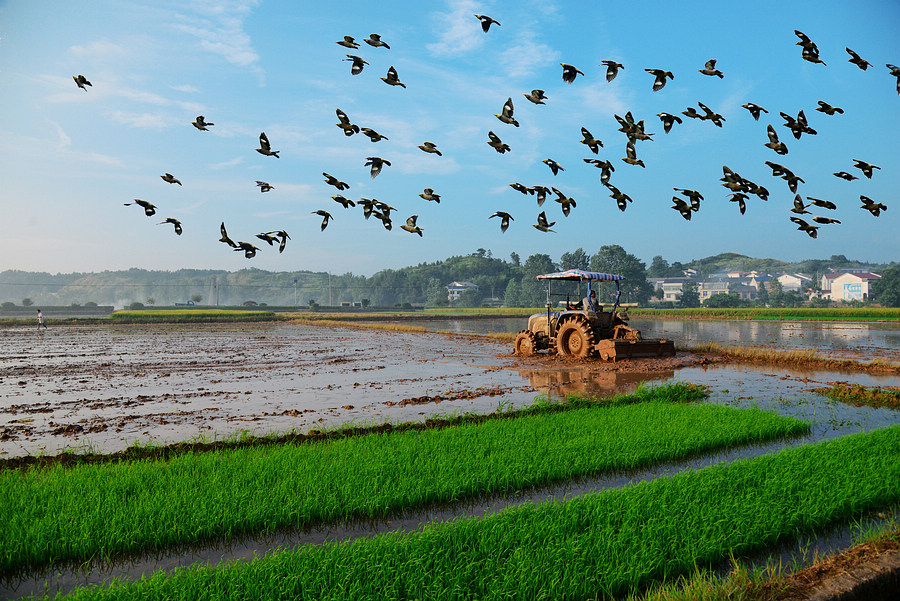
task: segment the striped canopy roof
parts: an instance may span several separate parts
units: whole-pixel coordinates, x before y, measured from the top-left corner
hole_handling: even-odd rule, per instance
[[[592,272],[576,269],[571,269],[566,271],[544,274],[536,276],[539,279],[561,280],[582,281],[608,281],[623,280],[625,276],[598,272]]]

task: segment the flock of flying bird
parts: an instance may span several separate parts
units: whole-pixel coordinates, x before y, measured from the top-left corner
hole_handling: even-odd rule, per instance
[[[810,214],[809,206],[833,211],[837,207],[833,202],[807,196],[808,204],[797,191],[802,179],[785,166],[773,161],[765,161],[774,176],[784,179],[795,196],[790,220],[815,239],[819,225],[841,223],[836,218],[812,216],[813,225],[799,216]],[[741,214],[745,213],[750,194],[768,201],[768,189],[741,176],[727,166],[723,166],[722,185],[731,192],[728,200],[737,203]],[[628,165],[646,167],[637,157],[636,142],[650,140],[654,134],[645,132],[644,120],[636,121],[630,110],[624,116],[614,115],[627,139],[626,156],[620,159]],[[346,209],[360,205],[365,219],[376,217],[388,231],[392,229],[391,213],[395,208],[380,200],[363,198],[355,202],[339,193],[330,198]],[[517,182],[509,185],[524,195],[535,195],[539,209],[552,192],[566,218],[577,202],[554,186],[526,186]],[[632,199],[609,181],[615,168],[611,161],[584,157],[583,162],[600,169],[600,182],[607,187],[620,210],[625,211]],[[673,195],[673,206],[687,221],[699,208],[703,197],[698,191],[685,188],[674,188],[681,196]],[[353,124],[345,112],[337,108],[338,126],[347,137],[362,133],[373,143],[388,139],[384,134]],[[801,109],[796,117],[783,112],[779,113],[795,139],[800,140],[803,134],[816,135],[816,130],[811,127]],[[687,118],[711,121],[716,127],[723,127],[724,117],[698,101],[699,111],[691,106],[680,113]],[[219,241],[252,258],[260,249],[250,242],[232,240],[222,222]],[[802,32],[795,30],[802,48],[801,58],[810,62],[825,65],[814,42]],[[256,238],[283,251],[290,237],[284,229],[256,234]],[[665,69],[647,68],[646,72],[653,76],[652,91],[660,91],[675,75]],[[789,149],[779,138],[775,128],[769,123],[766,129],[769,142],[764,145],[779,155],[786,155]],[[495,116],[502,123],[519,128],[511,96]],[[379,156],[368,156],[365,163],[373,179],[391,162]],[[279,150],[273,150],[265,132],[260,132],[257,153],[279,159]],[[596,156],[603,143],[582,126],[582,143]],[[676,114],[662,112],[657,114],[667,135],[683,119]],[[860,194],[861,207],[877,217],[888,207]],[[369,63],[357,54],[347,54],[344,60],[351,63],[351,75],[359,75]],[[570,84],[585,73],[568,63],[561,63],[563,81]],[[511,150],[494,131],[487,131],[488,143],[497,153],[503,154]],[[879,166],[853,158],[855,168],[870,180]],[[625,65],[612,60],[604,60],[607,82],[611,82]],[[544,105],[548,98],[544,90],[534,89],[523,96],[534,105]],[[706,62],[700,73],[711,77],[724,78],[714,58]],[[506,232],[514,218],[509,212],[495,211],[489,218],[500,218],[500,232]],[[424,231],[416,224],[418,216],[412,214],[400,228],[422,237]],[[391,65],[382,81],[389,85],[407,88]],[[351,186],[332,175],[323,171],[324,182],[342,192]],[[545,211],[541,211],[533,227],[544,232],[554,231]],[[817,111],[830,116],[844,113],[843,109],[819,100]],[[872,64],[847,47],[850,62],[864,71]],[[501,23],[488,16],[475,14],[485,33]],[[742,105],[757,122],[767,109],[749,102]],[[373,48],[391,49],[377,34],[372,34],[363,41]],[[131,204],[142,207],[146,216],[154,216],[157,207],[145,200],[135,199]],[[208,131],[213,124],[200,115],[191,123],[198,131]],[[425,153],[443,156],[434,142],[426,141],[417,147]],[[426,187],[419,196],[425,200],[440,203],[441,195]],[[321,228],[323,232],[333,218],[329,211],[321,209],[311,212],[322,217]],[[548,158],[543,160],[554,176],[566,169],[555,160]],[[337,44],[349,49],[359,49],[359,44],[352,36],[344,36]],[[159,224],[172,224],[177,235],[182,235],[182,223],[177,219],[169,217]],[[82,75],[72,76],[77,86],[86,91],[92,84]],[[900,67],[887,63],[890,74],[897,78],[897,90],[900,95]],[[859,178],[846,170],[832,174],[849,182]],[[269,182],[257,180],[256,184],[263,194],[275,188]],[[182,185],[171,173],[159,176],[167,183]]]

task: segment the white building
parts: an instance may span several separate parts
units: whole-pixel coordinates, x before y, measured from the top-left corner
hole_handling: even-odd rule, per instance
[[[812,277],[801,273],[795,273],[791,274],[785,273],[776,278],[781,284],[783,292],[795,291],[800,292],[804,286],[811,282],[812,282]]]
[[[675,278],[648,278],[648,282],[653,286],[654,290],[663,290],[663,301],[678,302],[682,294],[684,282],[693,281],[693,279],[685,277],[679,277]]]
[[[479,290],[479,286],[470,282],[462,282],[454,281],[447,286],[448,294],[448,300],[452,302],[458,299],[463,292],[469,289]]]
[[[872,281],[880,279],[880,275],[868,272],[853,273],[853,272],[845,273],[831,273],[823,275],[821,285],[823,298],[835,301],[844,301],[863,300],[869,297],[869,287]]]

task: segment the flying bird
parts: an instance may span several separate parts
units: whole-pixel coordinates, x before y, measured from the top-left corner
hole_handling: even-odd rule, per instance
[[[74,80],[77,86],[87,92],[86,86],[92,86],[91,82],[86,79],[83,75],[80,74],[76,76],[73,76],[73,80]]]
[[[256,149],[257,152],[266,156],[274,156],[275,158],[279,158],[279,151],[272,151],[270,144],[265,132],[261,132],[259,137],[260,143],[260,148]]]
[[[870,198],[864,195],[860,195],[860,199],[862,203],[861,208],[868,210],[873,216],[878,217],[882,211],[887,211],[887,206],[882,203],[875,202]]]
[[[892,64],[887,63],[886,66],[889,70],[891,75],[895,76],[897,80],[897,86],[896,86],[898,94],[900,94],[900,67]]]
[[[830,201],[811,197],[808,196],[806,197],[813,205],[830,210],[836,210],[837,207],[836,204]]]
[[[818,226],[813,226],[804,220],[797,217],[791,216],[790,220],[798,225],[798,230],[805,231],[809,236],[813,238],[817,238],[817,232]]]
[[[163,181],[164,181],[171,184],[175,184],[182,185],[182,183],[171,174],[169,173],[165,173],[165,174],[160,176]]]
[[[820,216],[815,216],[811,219],[815,222],[821,224],[841,224],[840,220],[832,218]]]
[[[264,193],[274,189],[274,186],[264,181],[256,180],[256,184],[260,189],[260,193]]]
[[[391,166],[391,162],[379,157],[367,157],[367,162],[366,160],[365,166],[370,166],[370,174],[373,179],[380,173],[384,165]]]
[[[440,202],[440,195],[434,192],[433,188],[424,188],[423,193],[419,194],[419,196],[427,201],[433,201],[439,204]]]
[[[860,178],[845,171],[841,171],[839,172],[835,172],[832,174],[847,181],[852,181]]]
[[[335,111],[339,121],[336,125],[343,130],[344,134],[349,137],[355,133],[359,133],[360,129],[357,125],[351,123],[346,113],[339,108]]]
[[[626,194],[620,191],[616,186],[607,184],[607,187],[611,190],[610,197],[616,200],[619,210],[623,212],[626,210],[628,202],[633,202],[631,198]]]
[[[169,217],[165,219],[166,220],[157,224],[160,225],[168,223],[173,224],[175,233],[180,236],[183,232],[181,222],[177,219]]]
[[[326,171],[322,173],[325,178],[326,183],[335,187],[339,190],[342,191],[349,188],[349,184],[346,183],[327,173]]]
[[[488,144],[495,149],[498,153],[503,154],[511,149],[507,144],[503,143],[499,137],[493,132],[489,130],[488,134],[489,138]]]
[[[421,237],[423,236],[422,229],[416,225],[418,215],[413,215],[408,217],[405,224],[401,225],[401,228],[408,232],[417,234]]]
[[[483,15],[475,14],[474,16],[480,20],[482,29],[486,33],[488,32],[492,24],[496,24],[497,26],[501,26],[499,22],[487,15]]]
[[[238,248],[238,244],[235,242],[228,236],[224,222],[222,222],[220,226],[220,230],[221,236],[219,241],[224,243],[234,248]]]
[[[746,211],[746,200],[749,198],[748,195],[741,192],[735,192],[729,197],[728,201],[738,203],[740,215],[744,215]]]
[[[881,169],[880,167],[854,158],[854,166],[862,171],[867,178],[871,179],[873,175],[873,169]]]
[[[534,189],[523,185],[523,184],[516,182],[509,185],[510,187],[519,192],[526,195],[530,193],[532,194],[534,193]]]
[[[438,156],[442,156],[442,153],[437,149],[436,145],[432,142],[427,141],[417,147],[427,153],[437,154]]]
[[[593,137],[590,131],[586,128],[582,126],[581,131],[583,138],[580,143],[587,145],[594,154],[598,154],[600,147],[603,147],[603,142]]]
[[[611,172],[615,171],[614,167],[610,161],[590,158],[584,158],[583,161],[589,164],[592,164],[596,167],[601,169],[600,181],[604,184],[608,183],[611,176]]]
[[[381,40],[380,34],[372,33],[369,37],[364,39],[365,42],[371,46],[376,47],[383,47],[390,50],[390,46],[388,44]]]
[[[712,76],[716,76],[720,78],[720,79],[724,77],[724,75],[720,70],[716,69],[716,65],[717,59],[713,58],[706,62],[704,68],[699,70],[699,72],[705,75]]]
[[[501,233],[505,233],[509,226],[511,220],[515,220],[509,213],[501,211],[497,211],[488,218],[498,217],[501,219],[500,226]]]
[[[562,75],[563,81],[570,84],[573,83],[578,73],[584,76],[584,73],[572,65],[565,63],[559,63],[563,69],[563,73]]]
[[[371,142],[375,143],[381,140],[387,140],[388,138],[372,129],[367,127],[364,127],[359,130],[369,138]]]
[[[678,188],[673,188],[674,190],[679,192],[688,198],[690,202],[691,209],[696,212],[700,207],[700,203],[704,198],[701,193],[695,190]]]
[[[836,113],[843,114],[844,110],[841,108],[833,106],[821,100],[816,103],[820,106],[814,110],[832,116]]]
[[[193,126],[199,130],[204,131],[208,131],[208,126],[212,126],[216,124],[209,122],[205,122],[205,117],[202,115],[198,115],[192,123]]]
[[[767,133],[769,142],[764,145],[769,148],[770,148],[780,155],[785,155],[788,153],[788,149],[784,143],[779,141],[777,133],[772,125],[768,123],[767,128]]]
[[[355,206],[354,201],[348,199],[342,195],[335,195],[331,197],[335,202],[340,204],[344,209]]]
[[[269,232],[264,233],[256,234],[256,237],[266,242],[272,247],[277,240],[278,242],[278,238],[274,236]]]
[[[805,114],[801,108],[796,119],[783,112],[778,113],[785,121],[784,126],[790,129],[795,138],[799,140],[804,132],[811,135],[816,135],[817,131],[809,126]]]
[[[679,117],[666,112],[662,112],[657,114],[663,124],[664,128],[664,133],[669,133],[675,123],[682,124],[683,120]]]
[[[351,61],[351,75],[357,75],[363,71],[365,65],[370,64],[360,57],[356,55],[346,54],[347,58],[341,60],[346,61]]]
[[[496,117],[501,121],[505,123],[515,125],[513,126],[519,127],[519,124],[516,119],[513,118],[514,108],[513,103],[511,97],[504,103],[501,114],[495,114]]]
[[[133,203],[123,203],[125,207],[133,204],[137,205],[143,208],[146,216],[153,216],[156,212],[156,206],[149,202],[139,199],[134,199]]]
[[[642,160],[638,159],[637,160],[635,147],[633,142],[629,140],[629,141],[626,145],[626,157],[622,158],[621,160],[631,165],[639,165],[644,169],[645,165]]]
[[[358,49],[359,45],[352,36],[345,35],[342,40],[335,42],[339,45],[352,49]]]
[[[544,232],[552,232],[555,230],[549,229],[557,222],[548,222],[546,215],[543,210],[537,217],[537,223],[532,225],[537,229]]]
[[[578,206],[573,198],[569,197],[559,190],[552,186],[551,189],[557,196],[555,200],[561,204],[561,208],[564,216],[568,217],[572,207]]]
[[[600,62],[607,67],[606,78],[607,82],[611,82],[617,75],[619,69],[624,69],[624,66],[622,64],[612,60],[604,60]]]
[[[321,210],[312,211],[311,214],[316,214],[323,217],[323,220],[321,224],[321,232],[328,226],[329,220],[333,219],[332,215],[327,211],[319,209]]]
[[[246,259],[253,258],[258,250],[260,250],[259,248],[248,242],[238,241],[234,249],[236,251],[244,251]]]
[[[803,202],[802,196],[796,193],[793,202],[793,207],[789,210],[793,213],[801,215],[804,214],[810,214],[810,211],[806,210],[810,205]]]
[[[661,89],[665,86],[667,77],[674,80],[674,76],[671,72],[660,69],[653,69],[645,68],[644,70],[654,76],[655,78],[652,89],[654,92]]]
[[[547,195],[551,190],[545,186],[537,185],[530,188],[532,190],[536,197],[538,207],[542,206],[546,199]]]
[[[761,113],[763,112],[768,114],[767,110],[761,106],[754,103],[748,103],[750,102],[740,105],[749,111],[755,120],[758,121]]]
[[[528,100],[535,104],[546,104],[542,101],[549,98],[545,94],[544,90],[540,89],[532,89],[531,93],[527,93],[523,94]]]
[[[390,66],[385,77],[380,77],[386,83],[393,86],[397,86],[398,85],[406,89],[406,85],[400,82],[398,76],[397,72],[394,66]]]
[[[286,245],[286,241],[291,238],[285,230],[266,232],[270,235],[274,235],[279,238],[279,253],[283,252]]]
[[[681,214],[683,218],[689,221],[691,220],[693,211],[690,205],[683,199],[676,196],[672,197],[673,202],[673,206],[670,208],[677,210]]]
[[[563,167],[553,159],[548,158],[541,161],[544,163],[550,168],[554,176],[556,176],[560,170],[565,171]]]
[[[869,62],[863,59],[855,52],[849,48],[845,48],[846,52],[852,57],[847,61],[854,64],[864,71],[870,66],[873,66]]]
[[[698,106],[704,110],[705,114],[698,117],[702,120],[710,120],[717,126],[721,128],[722,127],[722,123],[726,119],[721,115],[714,112],[701,102],[698,101]]]

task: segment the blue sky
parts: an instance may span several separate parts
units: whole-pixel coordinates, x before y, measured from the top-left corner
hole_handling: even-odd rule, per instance
[[[13,0],[0,3],[0,234],[5,246],[0,268],[56,272],[178,268],[316,270],[363,275],[489,248],[496,257],[545,253],[553,259],[580,246],[590,253],[615,243],[649,263],[654,255],[681,262],[725,252],[789,260],[845,255],[875,262],[900,261],[900,143],[900,96],[885,63],[900,64],[900,3],[893,0],[846,2],[478,2],[297,2],[257,0],[164,2]],[[802,179],[800,194],[834,201],[838,210],[814,212],[843,222],[821,226],[817,240],[797,230],[789,218],[794,195],[764,162],[783,163]],[[331,199],[339,191],[324,182],[323,171],[349,183],[348,199],[375,198],[394,206],[392,231]],[[720,182],[723,164],[770,191],[768,202],[751,195],[743,217]],[[646,168],[624,164],[626,139],[614,117],[630,111],[654,137],[635,146]],[[724,127],[688,118],[666,135],[656,113],[677,114],[700,101],[724,116]],[[542,207],[508,185],[555,186],[578,203],[566,218],[552,193]],[[616,166],[610,182],[634,200],[622,213],[585,158],[609,159]],[[674,187],[696,189],[706,198],[689,223],[671,208]],[[779,115],[802,110],[819,134],[795,140]],[[336,125],[338,107],[359,127],[370,127],[389,138],[374,144],[361,134],[346,137]],[[256,242],[260,252],[250,260],[217,240],[223,220],[232,239]],[[800,29],[816,43],[825,66],[804,61],[793,29]],[[254,237],[256,233],[285,229],[292,236],[282,254]],[[847,182],[831,174],[842,170],[861,176],[853,158],[879,165],[873,177]],[[790,151],[782,157],[764,146],[769,122]],[[664,68],[675,76],[657,93],[645,68]],[[520,127],[502,123],[494,116],[511,97]],[[605,144],[596,157],[580,142],[582,125]],[[890,207],[878,218],[860,208],[860,193]],[[370,155],[392,162],[374,179],[364,165]],[[489,215],[500,209],[515,217],[506,234]],[[281,158],[255,153],[262,130]],[[154,217],[125,204],[138,197],[159,207]],[[717,58],[723,79],[697,73],[709,58]],[[563,83],[561,61],[585,72],[572,84]],[[864,72],[848,62],[847,46],[874,65]],[[541,209],[555,225],[549,234],[531,227]],[[415,213],[424,234],[421,238],[398,227]],[[625,65],[612,83],[605,80],[605,58]],[[533,105],[522,96],[536,87],[546,91],[546,105]],[[512,148],[502,156],[488,146],[488,130]],[[348,52],[369,61],[361,74],[351,76]],[[490,15],[501,23],[484,34],[474,13]],[[741,105],[750,101],[768,109],[757,123]],[[819,99],[845,110],[830,117],[814,110]],[[376,31],[392,48],[372,48],[361,41]],[[380,81],[393,64],[406,89]],[[215,124],[207,133],[190,126],[199,113]],[[183,222],[183,236],[158,223],[168,216]],[[352,51],[334,43],[346,34],[355,37],[361,48]],[[418,197],[427,186],[442,196],[439,204]],[[332,212],[332,223],[320,232],[319,208]],[[565,167],[556,177],[542,161],[549,157]],[[425,141],[435,142],[442,157],[417,149]],[[93,82],[85,93],[74,84],[77,73]],[[168,185],[159,176],[169,171],[184,185]],[[275,189],[261,194],[255,180],[268,181]]]

